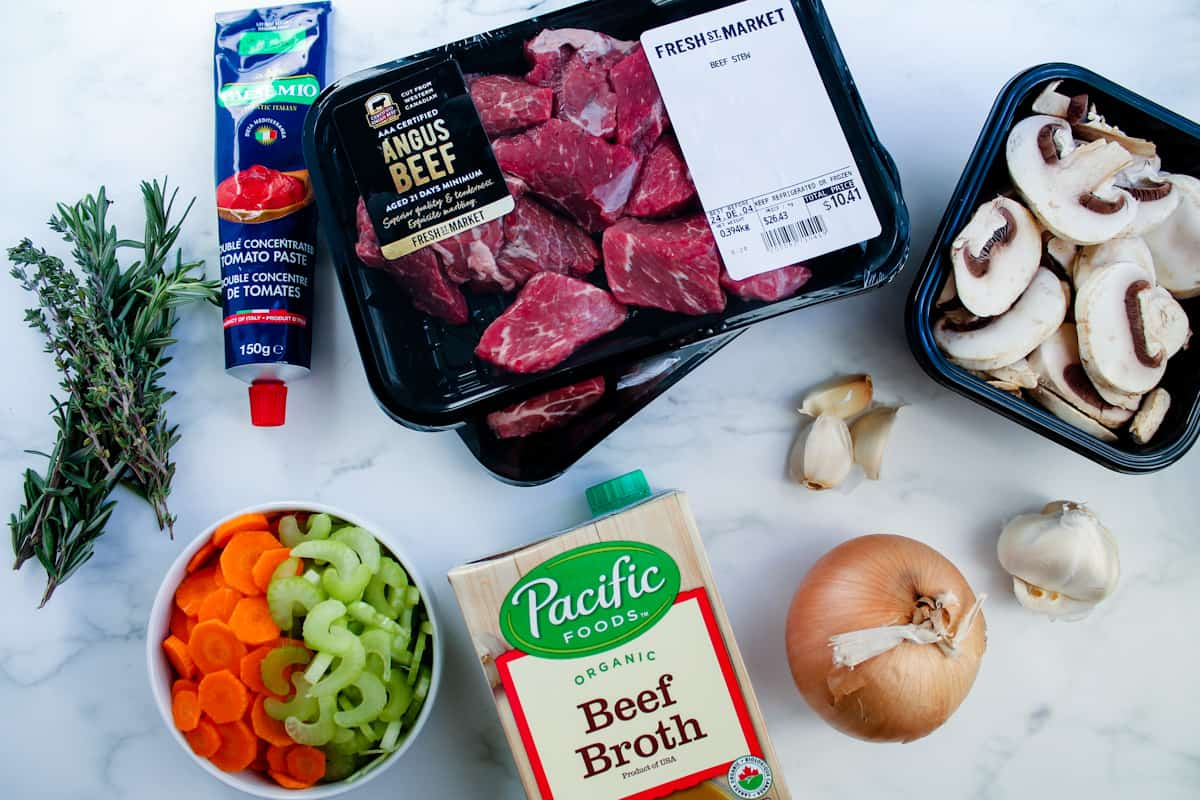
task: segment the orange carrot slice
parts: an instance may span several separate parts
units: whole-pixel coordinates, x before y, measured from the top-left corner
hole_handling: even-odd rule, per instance
[[[290,548],[282,547],[262,552],[252,567],[252,577],[256,585],[263,593],[267,591],[271,578],[278,567],[290,557]],[[296,574],[301,574],[301,565],[298,558]]]
[[[227,624],[218,620],[209,620],[197,624],[186,647],[195,665],[201,672],[208,673],[224,670],[239,670],[241,658],[246,654],[246,648]]]
[[[242,718],[246,711],[249,698],[246,688],[230,670],[221,670],[207,674],[200,682],[198,692],[199,708],[216,723],[229,723]]]
[[[269,745],[266,756],[269,769],[272,771],[286,774],[286,763],[285,759],[287,750],[294,742],[289,742],[287,746]]]
[[[199,606],[197,617],[200,622],[216,619],[228,623],[235,607],[242,596],[240,592],[226,586],[218,588],[208,595]]]
[[[221,571],[226,584],[249,596],[262,594],[263,592],[255,583],[253,577],[254,564],[264,551],[281,548],[280,541],[266,531],[244,531],[234,535],[222,551],[219,561]]]
[[[245,531],[266,531],[270,529],[270,523],[264,514],[252,513],[235,517],[217,526],[212,538],[212,543],[219,548],[224,546],[235,534]]]
[[[189,679],[194,674],[196,666],[190,652],[190,645],[172,634],[163,642],[162,647],[169,663],[180,678]]]
[[[270,769],[267,774],[282,787],[285,788],[297,790],[310,788],[314,784],[301,782],[284,773]]]
[[[262,679],[261,670],[262,661],[272,650],[279,646],[283,640],[278,639],[266,643],[249,652],[240,662],[239,675],[242,682],[252,691],[258,694],[274,696],[265,685]]]
[[[211,762],[220,769],[227,772],[237,772],[247,768],[257,756],[257,741],[253,733],[241,719],[225,724],[219,724],[215,726],[220,739],[219,747],[210,757]]]
[[[185,641],[190,637],[190,632],[188,626],[188,616],[177,606],[172,606],[169,616],[169,628],[170,634]]]
[[[325,775],[326,762],[325,753],[317,748],[305,745],[297,745],[288,749],[285,761],[290,776],[303,783],[312,784]]]
[[[217,750],[220,744],[220,738],[215,727],[211,721],[201,718],[198,723],[197,727],[183,734],[194,752],[200,757],[207,758],[213,755]]]
[[[185,577],[176,591],[175,598],[176,605],[189,616],[196,616],[200,605],[206,596],[218,587],[216,580],[216,568],[210,566],[199,570]]]
[[[295,744],[294,740],[287,733],[284,723],[274,719],[266,713],[264,704],[265,696],[259,696],[254,701],[251,711],[251,722],[253,730],[258,737],[274,746],[285,747]]]
[[[190,574],[196,571],[206,565],[212,556],[216,553],[218,549],[211,540],[206,543],[192,556],[187,565],[186,572]]]
[[[260,596],[243,598],[237,602],[229,621],[230,627],[242,642],[252,645],[258,645],[276,639],[280,636],[280,631],[272,619],[266,598]]]
[[[172,717],[177,728],[181,731],[185,732],[193,730],[198,726],[201,716],[200,703],[196,692],[185,690],[174,694],[172,700]]]
[[[172,699],[179,691],[187,691],[198,692],[198,686],[193,680],[180,679],[173,681],[171,689],[171,693]]]

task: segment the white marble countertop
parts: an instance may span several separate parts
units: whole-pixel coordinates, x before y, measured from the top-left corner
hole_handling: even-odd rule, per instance
[[[1013,74],[1037,62],[1063,60],[1084,64],[1192,118],[1200,117],[1200,15],[1193,0],[1069,3],[830,0],[828,10],[876,127],[899,164],[913,221],[913,258],[897,285],[859,299],[819,307],[757,326],[638,416],[560,480],[538,489],[512,489],[486,476],[454,435],[406,431],[385,418],[370,395],[334,281],[321,280],[314,377],[293,387],[286,429],[252,430],[243,386],[223,376],[217,315],[196,309],[183,320],[169,380],[180,393],[168,410],[182,432],[172,504],[184,541],[217,516],[254,502],[303,497],[347,507],[392,528],[435,589],[450,657],[435,717],[403,764],[352,797],[399,798],[427,796],[519,798],[522,794],[443,573],[460,561],[516,545],[585,517],[584,487],[633,468],[644,467],[655,485],[689,490],[770,728],[797,798],[1196,797],[1200,792],[1200,684],[1190,657],[1200,655],[1200,640],[1185,611],[1200,606],[1200,555],[1194,512],[1200,450],[1152,477],[1119,477],[931,383],[910,356],[901,324],[906,291],[996,92]],[[183,241],[187,253],[215,264],[209,47],[216,0],[91,2],[47,0],[8,7],[0,127],[8,177],[0,201],[0,244],[28,235],[52,243],[42,224],[55,203],[108,183],[118,225],[140,219],[136,181],[165,173],[199,199]],[[0,796],[7,798],[212,798],[236,795],[193,766],[164,730],[147,689],[143,654],[145,621],[161,574],[183,545],[156,532],[148,508],[124,496],[92,561],[38,612],[42,578],[35,566],[0,574],[0,702],[5,744],[0,749]],[[974,691],[943,730],[907,747],[870,745],[834,733],[812,714],[792,687],[783,652],[783,620],[793,588],[814,559],[840,540],[878,530],[917,536],[948,554],[988,601],[989,647]],[[1120,539],[1124,573],[1117,594],[1084,623],[1051,625],[1018,608],[994,559],[994,540],[1005,517],[1062,497],[1091,502]],[[873,372],[882,397],[911,404],[898,423],[882,481],[819,496],[784,481],[782,465],[797,423],[792,409],[800,390],[841,370]],[[333,76],[562,5],[528,0],[338,0],[333,25]],[[20,323],[27,297],[5,277],[0,280],[0,369],[8,377],[0,408],[0,510],[17,508],[25,448],[47,448],[53,434],[46,410],[56,380],[37,336]]]

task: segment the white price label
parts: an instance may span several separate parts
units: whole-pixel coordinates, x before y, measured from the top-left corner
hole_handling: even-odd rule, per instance
[[[645,32],[641,38],[698,193],[730,275],[740,280],[874,238],[882,229],[791,3],[776,0],[748,0]]]

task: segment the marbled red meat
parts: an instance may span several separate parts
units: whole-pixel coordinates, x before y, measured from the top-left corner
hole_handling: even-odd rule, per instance
[[[552,119],[542,125],[523,133],[497,140],[492,146],[501,169],[526,182],[532,192],[572,217],[590,232],[599,232],[621,217],[637,176],[640,161],[630,149],[589,135],[576,125],[557,119]]]
[[[793,295],[809,281],[812,276],[811,270],[805,264],[794,264],[741,280],[734,280],[723,267],[720,282],[727,291],[742,300],[772,302],[784,299]]]
[[[639,43],[632,52],[612,68],[609,75],[616,97],[616,141],[629,147],[639,154],[647,153],[657,142],[669,123],[665,106],[645,52]]]
[[[523,437],[564,426],[595,405],[605,394],[605,381],[603,377],[597,377],[540,395],[507,408],[487,415],[486,420],[489,427],[497,437],[503,439]]]
[[[626,309],[606,291],[578,279],[552,272],[540,272],[527,282],[512,305],[486,329],[474,353],[481,359],[515,373],[535,373],[550,369],[561,363],[581,346],[619,327],[626,319]]]
[[[529,197],[520,197],[513,212],[504,217],[504,243],[495,262],[499,272],[516,285],[521,285],[538,272],[552,271],[579,277],[590,273],[599,261],[599,250],[590,236],[572,222],[556,214]]]
[[[449,280],[435,252],[429,248],[423,248],[399,259],[388,259],[383,256],[377,236],[363,201],[360,197],[356,211],[357,240],[355,250],[358,257],[365,265],[386,271],[404,289],[417,309],[452,324],[466,324],[468,317],[468,308],[461,289]]]
[[[525,53],[532,66],[525,79],[530,83],[539,86],[557,88],[561,83],[566,66],[572,56],[577,56],[585,64],[607,68],[621,59],[635,47],[636,42],[620,40],[595,31],[568,28],[544,30],[525,44]]]
[[[577,125],[591,135],[610,139],[617,131],[618,97],[609,82],[609,71],[603,64],[586,62],[576,53],[568,61],[563,71],[561,83],[556,92],[557,104],[557,117]]]
[[[606,276],[613,295],[622,303],[652,307],[686,314],[699,315],[723,311],[727,299],[720,285],[721,262],[714,237],[703,214],[695,214],[680,219],[654,222],[626,218],[605,230],[602,241]]]
[[[499,270],[495,260],[505,237],[502,220],[494,220],[467,230],[428,246],[437,253],[450,280],[458,284],[471,283],[474,288],[483,291],[508,291],[515,287]]]
[[[469,91],[478,111],[486,133],[491,137],[512,133],[544,122],[552,117],[554,98],[553,89],[536,86],[518,77],[503,75],[482,75],[469,79]]]
[[[662,137],[647,158],[625,210],[628,215],[651,218],[670,216],[686,208],[696,198],[696,189],[691,179],[677,142],[673,136],[667,134]]]

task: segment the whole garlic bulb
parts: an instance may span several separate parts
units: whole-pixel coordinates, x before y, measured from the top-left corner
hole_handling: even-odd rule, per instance
[[[1119,556],[1117,543],[1110,532],[1085,505],[1064,501],[1057,501],[1047,505],[1040,514],[1027,514],[1016,517],[1004,527],[997,545],[999,559],[1004,569],[1013,576],[1014,591],[1020,604],[1031,610],[1059,619],[1080,620],[1114,591],[1119,577]]]

